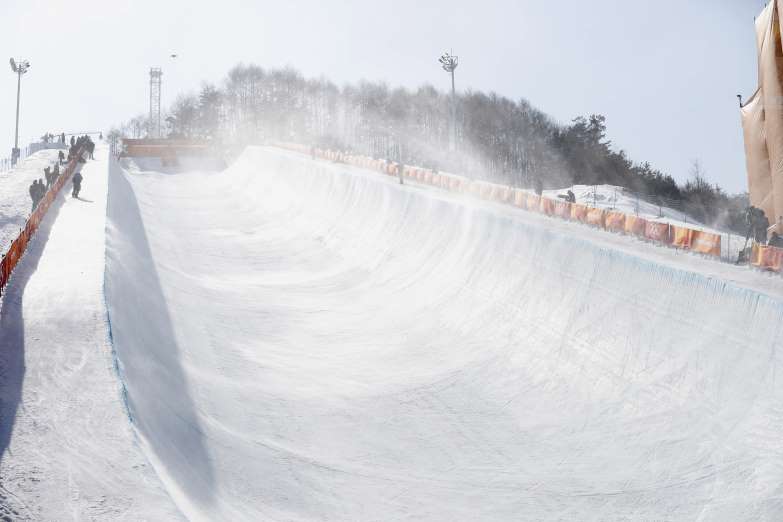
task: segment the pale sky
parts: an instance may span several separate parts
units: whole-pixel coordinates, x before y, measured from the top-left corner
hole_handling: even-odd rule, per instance
[[[611,140],[637,161],[647,160],[679,181],[686,180],[692,159],[699,158],[710,180],[733,192],[746,189],[743,143],[735,94],[751,95],[756,88],[756,62],[753,20],[765,3],[760,0],[519,0],[515,1],[371,0],[205,1],[195,0],[0,0],[0,59],[27,58],[33,65],[23,80],[20,136],[24,143],[45,132],[103,130],[148,109],[148,67],[164,68],[164,102],[167,106],[179,91],[197,89],[203,81],[220,82],[230,67],[241,61],[266,67],[293,66],[307,76],[325,76],[339,84],[365,79],[412,87],[426,82],[447,90],[448,78],[436,61],[444,50],[452,49],[462,62],[457,72],[457,89],[490,90],[514,99],[525,98],[560,122],[591,113],[605,114]],[[0,157],[8,157],[13,143],[16,79],[7,64],[0,78]],[[167,57],[173,52],[180,54],[175,62]]]

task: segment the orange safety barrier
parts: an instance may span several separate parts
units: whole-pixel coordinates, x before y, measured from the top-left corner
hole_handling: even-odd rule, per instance
[[[511,187],[504,187],[503,192],[503,202],[510,204],[513,204],[514,198],[514,189]]]
[[[540,197],[540,206],[539,211],[544,214],[550,216],[554,214],[555,206],[554,201],[550,199],[545,197]]]
[[[697,252],[714,256],[720,257],[721,253],[721,236],[718,234],[705,232],[692,229],[690,250]]]
[[[641,237],[644,237],[646,228],[647,220],[644,219],[637,216],[630,215],[626,215],[625,226],[625,233]]]
[[[541,196],[534,194],[527,194],[526,208],[529,210],[539,212],[540,208]]]
[[[687,249],[691,247],[692,241],[692,234],[694,231],[688,228],[679,226],[671,225],[670,232],[671,240],[671,244],[676,247]]]
[[[571,208],[571,219],[577,221],[585,223],[587,222],[588,207],[582,204],[574,203]]]
[[[783,249],[774,247],[761,245],[754,243],[751,258],[751,264],[759,268],[779,272],[783,269]]]
[[[554,214],[564,219],[570,219],[572,210],[571,209],[571,203],[566,201],[558,200],[554,202]]]
[[[652,221],[647,221],[644,236],[648,239],[668,244],[671,242],[670,227],[669,223],[664,223]]]
[[[520,208],[525,208],[526,198],[526,194],[523,190],[519,189],[514,189],[513,201],[513,205]]]
[[[593,208],[588,208],[586,219],[586,223],[593,226],[604,228],[605,224],[605,217],[606,213],[603,209]]]
[[[617,232],[625,232],[626,215],[624,213],[617,211],[610,211],[605,213],[605,228],[610,231]]]
[[[46,213],[61,189],[70,178],[75,170],[78,160],[74,158],[66,167],[39,203],[28,219],[24,228],[13,242],[0,262],[0,295],[8,283],[14,269],[23,255],[30,240],[37,230]],[[77,154],[77,158],[82,156],[84,150],[80,149]]]

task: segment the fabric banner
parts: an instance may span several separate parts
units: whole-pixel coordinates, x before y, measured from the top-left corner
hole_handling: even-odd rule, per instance
[[[571,219],[581,222],[586,223],[587,219],[588,207],[582,204],[574,203],[571,208]]]
[[[529,210],[538,212],[540,209],[540,205],[541,197],[537,195],[533,194],[527,194],[526,208]]]
[[[557,200],[554,204],[554,214],[564,219],[570,219],[572,210],[571,209],[571,203],[566,201],[561,200]]]
[[[757,32],[763,33],[763,37],[757,38],[762,41],[760,52],[760,67],[761,93],[763,101],[764,128],[771,173],[771,184],[773,199],[771,206],[772,216],[768,215],[769,221],[773,224],[777,219],[776,213],[783,208],[783,46],[781,46],[781,32],[779,6],[781,0],[771,1],[757,22]]]
[[[597,227],[604,228],[605,224],[605,217],[606,213],[604,210],[596,208],[588,208],[586,219],[586,223]]]
[[[605,220],[605,228],[610,231],[617,232],[623,232],[625,228],[626,215],[624,213],[617,211],[610,211],[606,213]]]
[[[751,205],[763,209],[770,222],[774,222],[777,215],[774,204],[769,154],[767,148],[764,115],[763,97],[760,89],[741,107],[741,114],[745,148],[749,196]]]
[[[554,215],[555,209],[555,202],[551,199],[544,197],[540,197],[540,212],[544,214],[549,216]]]
[[[768,246],[760,245],[754,243],[753,249],[753,253],[751,257],[751,264],[760,268],[777,272],[780,272],[783,267],[783,249]]]
[[[645,233],[647,222],[646,220],[637,216],[630,215],[626,215],[625,230],[626,233],[641,237],[645,237]]]
[[[523,190],[519,189],[514,189],[513,194],[513,205],[520,208],[525,208],[526,199],[526,194]]]
[[[672,245],[677,247],[686,249],[691,247],[692,241],[692,234],[694,231],[690,229],[685,227],[671,225],[671,234]]]
[[[721,236],[718,234],[711,233],[695,230],[693,230],[691,236],[691,242],[690,249],[700,253],[720,257],[721,253]]]
[[[664,223],[651,221],[647,221],[645,229],[644,236],[648,239],[668,244],[671,240],[670,235],[670,226],[668,223]]]

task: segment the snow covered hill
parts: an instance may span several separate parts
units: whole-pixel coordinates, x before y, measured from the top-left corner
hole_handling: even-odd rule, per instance
[[[157,172],[132,165],[111,171],[108,208],[106,290],[114,344],[133,426],[159,477],[185,516],[194,520],[773,520],[783,509],[779,488],[783,478],[781,386],[776,376],[780,358],[783,284],[775,278],[640,241],[420,187],[399,186],[396,180],[358,169],[270,149],[249,149],[226,172]]]

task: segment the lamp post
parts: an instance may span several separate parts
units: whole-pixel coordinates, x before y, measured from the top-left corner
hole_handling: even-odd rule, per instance
[[[18,146],[19,124],[20,101],[21,79],[22,75],[28,71],[30,67],[29,61],[21,60],[17,62],[11,57],[10,64],[13,72],[17,74],[18,80],[17,93],[16,114],[15,137],[14,147],[12,150],[12,165],[16,164],[20,154],[20,151]]]
[[[449,147],[451,151],[456,151],[456,103],[455,80],[455,70],[458,66],[459,62],[459,58],[447,52],[442,55],[439,59],[439,62],[444,70],[451,74],[452,91],[451,94],[451,106],[450,117],[451,121],[449,133]]]

